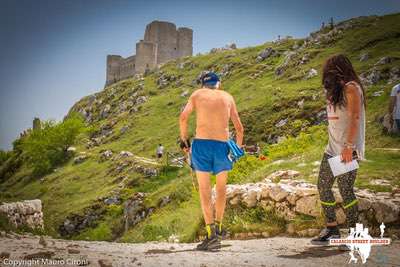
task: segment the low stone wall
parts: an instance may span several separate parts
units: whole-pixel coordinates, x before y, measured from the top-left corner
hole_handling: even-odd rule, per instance
[[[36,199],[34,200],[27,200],[19,202],[7,203],[3,203],[0,207],[0,214],[6,215],[4,216],[8,218],[10,224],[17,228],[24,226],[28,227],[32,229],[43,229],[44,227],[42,207],[42,203],[40,199]]]
[[[323,216],[322,214],[318,191],[316,185],[311,184],[301,180],[292,179],[300,174],[295,171],[278,171],[269,176],[262,182],[236,185],[232,184],[227,186],[227,203],[232,207],[239,205],[243,205],[250,208],[258,206],[267,207],[272,207],[278,214],[289,221],[299,214],[303,214],[315,217]],[[358,207],[360,212],[359,221],[367,226],[377,226],[382,223],[394,225],[400,228],[400,193],[393,194],[388,192],[384,192],[374,193],[368,190],[356,190],[356,194],[359,201]],[[345,214],[342,207],[343,201],[337,188],[333,188],[337,204],[336,213],[339,224],[345,223]]]

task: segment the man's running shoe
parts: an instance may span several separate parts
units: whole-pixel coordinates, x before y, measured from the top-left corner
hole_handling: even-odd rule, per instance
[[[328,228],[324,228],[319,235],[319,236],[311,240],[311,244],[318,245],[328,245],[330,239],[340,238],[340,233],[338,227],[326,227]]]
[[[197,250],[204,251],[215,251],[220,249],[221,247],[221,237],[215,234],[209,238],[210,237],[206,237],[206,239],[201,243],[197,246]]]

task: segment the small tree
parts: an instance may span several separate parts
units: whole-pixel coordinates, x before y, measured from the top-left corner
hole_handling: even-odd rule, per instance
[[[75,113],[62,122],[57,123],[53,121],[44,121],[41,128],[31,131],[29,135],[23,138],[21,145],[24,157],[29,164],[33,166],[33,174],[37,176],[50,172],[53,167],[64,162],[68,157],[67,148],[74,144],[78,135],[86,130],[82,117],[76,114]]]

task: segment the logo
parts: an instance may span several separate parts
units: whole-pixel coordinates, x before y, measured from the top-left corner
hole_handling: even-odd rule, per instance
[[[356,252],[359,256],[363,264],[366,263],[371,251],[372,246],[377,246],[388,245],[392,242],[390,238],[383,238],[385,226],[383,222],[380,226],[380,238],[374,238],[369,235],[368,228],[364,228],[362,224],[356,224],[356,228],[350,228],[350,233],[348,237],[344,239],[330,239],[329,245],[345,245],[349,248],[350,252],[349,251],[350,258],[349,263],[358,263],[358,259],[356,256]],[[379,256],[384,257],[381,252]]]

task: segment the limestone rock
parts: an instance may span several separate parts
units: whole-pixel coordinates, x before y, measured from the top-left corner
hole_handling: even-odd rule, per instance
[[[384,116],[380,117],[378,121],[383,127],[383,131],[386,133],[392,134],[400,132],[400,129],[398,129],[396,123],[390,124],[390,114],[385,114]]]
[[[346,216],[344,210],[340,207],[336,209],[335,210],[336,217],[338,224],[344,224],[346,221]]]
[[[119,157],[132,157],[133,155],[133,153],[129,151],[121,151],[119,155],[121,156]]]
[[[189,90],[186,90],[179,95],[182,97],[187,97],[189,94]]]
[[[287,124],[288,120],[287,118],[285,119],[283,119],[276,123],[275,126],[276,127],[280,128],[281,127],[282,127]]]
[[[101,112],[100,115],[101,119],[104,119],[108,117],[109,115],[110,109],[111,111],[111,106],[108,104],[107,103]]]
[[[111,196],[113,197],[109,197],[103,200],[105,201],[103,201],[106,205],[110,205],[115,204],[113,205],[118,205],[122,202],[121,201],[120,197],[116,196]]]
[[[272,56],[277,52],[271,47],[267,47],[269,48],[266,48],[258,54],[256,58],[256,62],[258,63],[270,57],[271,56]]]
[[[308,73],[306,77],[306,79],[310,79],[318,75],[318,71],[313,68],[311,68]]]
[[[368,73],[369,74],[364,73],[360,75],[361,80],[365,83],[371,85],[373,85],[377,83],[381,80],[383,79],[382,74],[378,69],[374,68]]]
[[[148,101],[148,97],[146,96],[139,96],[136,100],[135,106],[136,105],[140,105]]]
[[[395,60],[393,59],[395,58],[386,56],[381,58],[374,64],[377,65],[382,65],[389,64]]]
[[[319,216],[320,212],[320,206],[319,197],[315,195],[308,195],[310,196],[305,196],[296,201],[295,211],[299,213],[316,217]]]
[[[372,201],[366,198],[358,198],[358,207],[359,211],[364,211],[369,210],[372,206]]]
[[[379,201],[375,201],[371,204],[375,212],[375,217],[378,223],[391,223],[396,221],[400,219],[399,218],[400,207],[392,202],[388,200],[377,200]]]
[[[272,181],[273,182],[277,182],[282,179],[292,179],[299,176],[301,174],[297,171],[291,170],[279,170],[267,176],[266,179],[268,179]]]
[[[360,57],[359,61],[360,60],[362,62],[367,61],[369,58],[369,54],[367,53],[363,53]]]
[[[74,164],[78,164],[82,163],[86,160],[88,159],[88,155],[87,155],[84,154],[80,155],[74,158],[73,160]]]
[[[273,186],[269,194],[269,197],[275,201],[278,202],[282,201],[287,197],[289,193],[280,185],[278,185],[274,187]]]
[[[110,150],[105,150],[107,151],[103,151],[100,156],[100,159],[103,161],[110,159],[113,155],[113,152]]]
[[[127,132],[129,128],[130,127],[126,125],[124,126],[120,129],[120,133],[123,134]]]
[[[8,218],[9,222],[17,228],[24,226],[26,226],[32,229],[36,229],[39,228],[43,229],[44,225],[43,219],[42,204],[40,199],[33,200],[27,200],[19,202],[5,203],[0,206],[0,213],[4,214]]]

